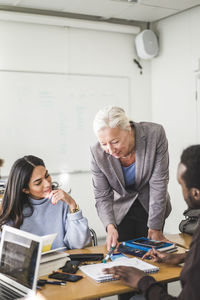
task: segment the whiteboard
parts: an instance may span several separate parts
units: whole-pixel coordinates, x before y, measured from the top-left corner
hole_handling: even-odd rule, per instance
[[[48,169],[52,173],[89,171],[89,161],[90,155],[89,146],[97,141],[92,129],[92,121],[97,111],[105,105],[116,105],[121,106],[128,112],[130,102],[129,91],[129,78],[125,77],[109,76],[75,75],[41,73],[11,72],[0,72],[0,128],[1,136],[0,157],[4,159],[5,163],[2,171],[2,175],[7,176],[11,166],[15,160],[25,155],[33,154],[43,159]]]

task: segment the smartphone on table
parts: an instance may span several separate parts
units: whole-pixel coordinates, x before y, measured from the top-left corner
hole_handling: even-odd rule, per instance
[[[48,276],[50,278],[64,281],[75,282],[83,278],[83,276],[79,275],[72,274],[61,272],[54,272]]]

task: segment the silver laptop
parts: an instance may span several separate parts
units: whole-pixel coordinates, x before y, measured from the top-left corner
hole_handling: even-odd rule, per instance
[[[42,244],[42,237],[14,228],[4,225],[2,233],[0,247],[0,300],[4,300],[25,298],[27,299],[35,294],[41,254]]]

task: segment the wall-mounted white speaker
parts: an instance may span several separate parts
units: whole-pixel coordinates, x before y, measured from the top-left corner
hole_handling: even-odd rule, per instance
[[[138,56],[143,59],[150,59],[158,55],[159,46],[158,48],[158,40],[154,32],[153,31],[148,29],[149,30],[145,30],[138,34],[135,39],[135,43]]]

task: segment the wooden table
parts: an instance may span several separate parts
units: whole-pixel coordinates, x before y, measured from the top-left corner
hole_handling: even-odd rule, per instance
[[[47,285],[39,292],[48,300],[87,300],[91,299],[107,297],[113,295],[119,294],[132,291],[133,289],[124,285],[121,280],[113,281],[102,283],[97,283],[90,278],[84,275],[84,278],[77,282],[73,283],[67,282],[66,286],[59,286]],[[169,266],[169,265],[154,263],[160,268],[159,272],[152,275],[156,280],[162,282],[167,283],[179,280],[180,273],[182,268],[181,266]],[[106,249],[105,246],[98,246],[94,247],[90,247],[83,249],[70,250],[69,253],[106,253]],[[78,271],[77,274],[83,275],[82,271]],[[184,249],[179,249],[179,252],[184,252]],[[146,261],[152,263],[151,261]],[[44,276],[43,278],[48,278]]]
[[[184,233],[180,233],[178,234],[165,234],[166,238],[168,239],[174,243],[176,243],[177,246],[180,246],[186,249],[189,249],[190,244],[192,240],[192,236],[188,234]]]

